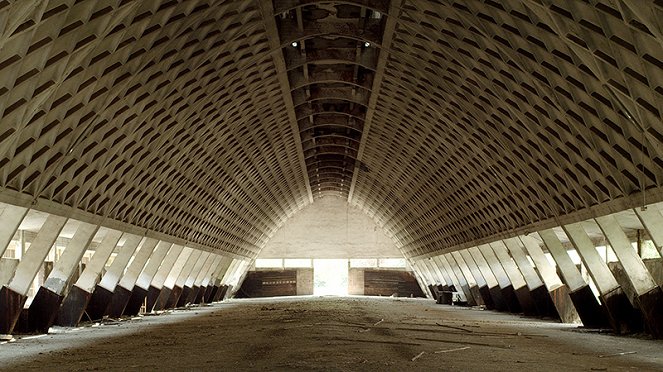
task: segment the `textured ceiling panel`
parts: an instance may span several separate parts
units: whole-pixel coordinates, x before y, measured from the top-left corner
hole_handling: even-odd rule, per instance
[[[663,200],[663,31],[663,2],[550,0],[490,1],[361,0],[347,1],[283,0],[247,1],[196,0],[110,1],[82,0],[0,0],[0,187],[194,242],[211,248],[252,257],[287,218],[320,195],[338,195],[359,206],[383,225],[406,255],[415,256],[509,234],[551,220],[556,226],[582,212],[600,213],[597,207],[622,208]]]

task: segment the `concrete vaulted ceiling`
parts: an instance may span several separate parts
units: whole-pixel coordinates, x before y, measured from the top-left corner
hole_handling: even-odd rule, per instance
[[[663,200],[663,62],[663,1],[592,0],[452,1],[396,0],[318,1],[126,0],[0,0],[0,180],[3,199],[29,205],[49,205],[154,231],[206,247],[252,258],[290,216],[322,195],[337,195],[362,208],[385,228],[406,256],[416,256],[585,218]]]

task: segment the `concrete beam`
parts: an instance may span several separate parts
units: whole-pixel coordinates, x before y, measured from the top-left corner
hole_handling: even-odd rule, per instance
[[[576,249],[600,293],[601,299],[607,311],[609,321],[616,333],[628,333],[639,328],[633,318],[635,313],[634,308],[631,304],[602,257],[598,253],[596,248],[584,229],[581,222],[569,225],[562,226],[564,230]]]
[[[134,316],[138,314],[147,296],[151,282],[167,256],[174,244],[164,241],[159,241],[137,279],[131,291],[131,295],[122,315],[130,316]]]
[[[28,208],[15,206],[3,203],[0,207],[0,225],[0,257],[2,257],[7,248],[17,231],[22,221],[28,212]],[[8,284],[0,282],[0,286]]]
[[[20,330],[26,332],[34,332],[47,333],[49,328],[53,325],[64,296],[70,278],[78,267],[83,255],[90,244],[99,227],[98,225],[93,225],[81,222],[72,238],[59,259],[55,262],[52,270],[43,284],[39,289],[27,312],[27,318],[25,322],[21,322],[24,326]]]
[[[49,215],[33,241],[30,247],[17,266],[13,277],[8,285],[2,287],[0,291],[0,334],[11,334],[27,299],[27,295],[31,285],[39,269],[43,263],[65,224],[68,218],[53,215]]]
[[[155,304],[161,293],[164,284],[169,274],[173,269],[183,253],[184,249],[183,245],[173,245],[153,278],[148,289],[146,305],[146,312],[151,312],[153,309]],[[183,261],[181,266],[183,266],[184,262]]]
[[[193,250],[189,256],[180,273],[170,288],[171,292],[164,304],[162,309],[155,306],[155,310],[159,310],[173,308],[177,307],[177,305],[182,294],[186,280],[203,253],[203,251],[197,250]],[[166,285],[170,285],[170,280],[167,280]],[[162,303],[163,299],[161,299],[157,302]]]
[[[564,304],[571,304],[572,300],[570,296],[568,287],[562,282],[553,266],[546,257],[537,239],[530,236],[521,236],[520,239],[527,252],[531,258],[549,293],[561,321],[565,323],[573,323],[581,319],[575,309],[575,306],[564,306]]]
[[[559,315],[547,288],[530,262],[525,254],[521,240],[518,238],[505,239],[504,242],[514,262],[524,278],[539,315],[559,319]]]
[[[477,304],[470,287],[459,266],[456,262],[454,258],[451,254],[440,255],[443,262],[446,260],[447,264],[446,266],[449,271],[453,273],[459,286],[457,288],[458,291],[464,293],[466,301],[469,306],[476,306]]]
[[[122,276],[126,267],[138,248],[143,237],[137,235],[125,233],[122,237],[124,241],[111,265],[93,291],[85,311],[87,315],[88,320],[96,320],[100,319],[105,315],[107,307],[111,301],[117,284]]]
[[[544,230],[538,232],[548,250],[555,261],[560,272],[569,290],[569,295],[580,318],[584,326],[590,328],[601,328],[610,326],[607,314],[607,310],[598,301],[588,284],[583,278],[580,272],[571,259],[566,249],[562,244],[558,237],[552,229]]]
[[[477,284],[477,287],[482,300],[485,307],[490,310],[495,309],[495,305],[491,295],[490,290],[484,277],[478,267],[470,252],[466,248],[466,250],[459,251],[459,253]]]
[[[481,296],[477,282],[465,261],[458,251],[450,253],[455,261],[461,273],[465,279],[475,301],[476,305],[485,305]]]
[[[511,313],[520,313],[522,310],[520,303],[517,298],[514,288],[508,276],[490,245],[486,244],[478,247],[479,250],[483,256],[493,274],[498,282],[502,293],[502,297],[507,305]]]
[[[603,233],[609,242],[614,252],[622,266],[626,277],[635,291],[637,304],[643,315],[647,324],[647,328],[655,338],[663,338],[663,292],[657,284],[640,258],[637,253],[633,248],[630,241],[614,216],[613,214],[595,219]]]
[[[489,291],[492,302],[496,310],[501,311],[509,311],[509,308],[503,296],[501,287],[490,267],[478,247],[472,247],[467,250],[472,257],[477,266],[477,267],[485,281]]]
[[[64,299],[58,313],[57,320],[57,325],[72,327],[77,326],[81,319],[87,306],[104,267],[122,235],[120,231],[109,229],[99,245],[97,247],[94,254],[77,280]]]
[[[144,238],[140,247],[115,289],[111,300],[104,314],[114,318],[121,317],[129,301],[134,286],[145,265],[157,246],[158,240],[150,238]]]
[[[194,283],[198,275],[209,258],[211,258],[211,253],[207,252],[202,252],[192,269],[185,280],[181,294],[176,305],[178,307],[182,307],[191,302],[190,299],[192,295],[192,292],[195,292],[194,285]],[[194,300],[195,298],[195,293],[194,294]]]
[[[536,307],[534,299],[521,272],[516,264],[509,254],[507,247],[503,241],[498,241],[489,244],[495,253],[510,281],[514,289],[515,294],[525,315],[532,316],[538,315],[538,311]]]
[[[663,216],[659,210],[652,208],[647,208],[645,211],[641,208],[636,208],[634,210],[639,219],[649,234],[660,253],[663,257]]]

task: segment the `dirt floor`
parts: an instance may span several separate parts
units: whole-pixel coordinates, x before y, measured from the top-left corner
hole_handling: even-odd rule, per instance
[[[0,345],[0,369],[28,370],[254,370],[403,371],[407,370],[496,371],[518,370],[529,371],[663,370],[663,342],[579,331],[573,326],[470,308],[436,305],[432,300],[355,297],[294,297],[228,301],[208,306],[73,329],[56,328],[52,334],[20,339]]]

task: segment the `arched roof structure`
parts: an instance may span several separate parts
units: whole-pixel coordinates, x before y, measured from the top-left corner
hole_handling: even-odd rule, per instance
[[[385,228],[407,257],[467,246],[545,226],[554,226],[662,200],[663,166],[663,33],[663,2],[622,0],[553,1],[299,0],[250,1],[194,0],[49,0],[1,0],[0,9],[0,199],[98,218],[160,233],[204,247],[252,258],[288,217],[321,195],[338,195],[363,209]]]

